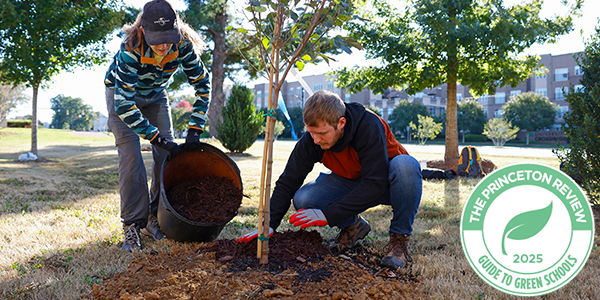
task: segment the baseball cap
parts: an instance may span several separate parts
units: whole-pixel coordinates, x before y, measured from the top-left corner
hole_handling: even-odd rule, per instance
[[[177,20],[175,12],[170,4],[164,0],[152,0],[144,5],[142,19],[142,29],[143,27],[146,42],[150,45],[155,45],[167,43],[179,43],[181,37],[180,36],[179,31],[176,26],[176,20]]]

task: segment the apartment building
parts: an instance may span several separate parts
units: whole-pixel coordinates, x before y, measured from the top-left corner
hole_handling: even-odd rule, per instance
[[[542,54],[540,62],[543,67],[526,80],[515,87],[508,86],[497,88],[494,95],[483,95],[477,98],[478,102],[484,107],[484,112],[488,119],[501,117],[503,112],[502,106],[514,96],[531,91],[549,98],[551,102],[556,103],[559,107],[556,117],[556,123],[553,129],[560,129],[560,124],[564,122],[563,117],[568,110],[568,104],[565,100],[565,94],[584,87],[579,82],[583,73],[573,56],[577,53],[570,53],[560,55]],[[405,92],[392,89],[387,90],[384,94],[374,94],[369,90],[364,90],[356,94],[348,93],[345,89],[337,88],[334,84],[335,78],[325,74],[302,77],[314,91],[326,89],[337,94],[346,102],[357,102],[379,108],[385,120],[389,119],[394,107],[402,100],[415,101],[424,104],[431,115],[440,115],[446,112],[447,88],[446,84],[438,86],[432,89],[427,89],[410,96]],[[303,107],[304,101],[309,97],[298,81],[284,83],[281,92],[287,107]],[[257,107],[265,107],[268,94],[267,83],[254,85],[255,103]],[[468,87],[457,83],[457,101],[473,99]]]

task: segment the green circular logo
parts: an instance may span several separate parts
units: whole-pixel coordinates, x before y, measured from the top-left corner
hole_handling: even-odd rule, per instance
[[[587,260],[593,246],[594,228],[594,221],[591,209],[583,191],[570,177],[561,171],[545,165],[530,163],[522,163],[507,166],[493,172],[480,181],[469,197],[464,207],[461,222],[461,239],[464,252],[470,265],[483,280],[493,287],[503,292],[518,296],[537,296],[552,292],[564,286],[577,275]]]

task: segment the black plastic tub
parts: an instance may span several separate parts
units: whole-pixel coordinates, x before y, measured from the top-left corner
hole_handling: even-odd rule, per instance
[[[237,213],[232,214],[229,219],[220,223],[199,223],[188,219],[182,216],[173,209],[167,198],[166,191],[177,184],[186,180],[191,180],[206,175],[213,175],[231,179],[234,185],[243,191],[242,182],[239,169],[233,160],[220,150],[213,146],[205,143],[201,143],[201,148],[191,151],[182,151],[174,160],[163,162],[163,168],[160,180],[160,197],[157,217],[160,226],[167,238],[177,241],[186,242],[209,242],[216,239],[226,224],[234,218]]]

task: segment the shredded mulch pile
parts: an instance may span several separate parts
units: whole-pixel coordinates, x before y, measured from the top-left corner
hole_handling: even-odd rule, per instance
[[[180,247],[176,245],[170,252],[147,256],[132,263],[127,270],[104,279],[102,285],[96,284],[90,294],[81,298],[86,299],[263,299],[267,298],[286,299],[421,299],[426,297],[419,289],[419,277],[409,268],[394,272],[378,266],[382,254],[359,244],[341,253],[326,247],[317,231],[303,231],[275,233],[269,241],[269,263],[262,266],[256,256],[256,240],[246,244],[238,243],[232,240],[221,240],[208,244],[199,244],[201,248]]]
[[[184,181],[174,186],[167,191],[167,198],[172,207],[182,216],[189,220],[206,224],[228,222],[235,214],[241,205],[243,194],[241,190],[234,186],[231,179],[208,174],[191,180]]]
[[[445,160],[427,160],[427,168],[435,168],[445,170],[451,169],[456,172],[459,159]],[[495,164],[491,160],[482,158],[481,161],[482,168],[485,174],[489,174],[497,168]]]

